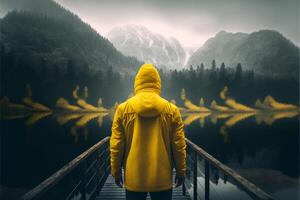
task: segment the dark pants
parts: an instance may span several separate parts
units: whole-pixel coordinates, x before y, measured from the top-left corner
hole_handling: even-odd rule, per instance
[[[171,200],[172,198],[172,189],[170,189],[168,190],[161,191],[155,192],[149,192],[150,194],[151,200]],[[126,200],[146,200],[146,199],[148,192],[137,192],[126,190]]]

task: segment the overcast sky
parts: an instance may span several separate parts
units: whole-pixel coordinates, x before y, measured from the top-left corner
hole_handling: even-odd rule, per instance
[[[174,36],[187,48],[198,48],[209,38],[213,36],[218,32],[222,30],[233,32],[251,32],[263,29],[273,29],[280,32],[299,46],[300,42],[299,35],[299,0],[55,0],[62,5],[75,13],[94,28],[101,34],[105,36],[111,28],[128,24],[135,24],[144,25],[154,32],[167,36]]]

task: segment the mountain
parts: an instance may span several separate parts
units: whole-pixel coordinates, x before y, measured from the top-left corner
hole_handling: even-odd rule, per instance
[[[299,48],[296,46],[282,35],[276,31],[268,30],[261,30],[250,34],[242,33],[230,33],[223,31],[219,32],[216,36],[207,40],[203,46],[196,51],[194,53],[190,58],[186,66],[195,65],[199,65],[202,63],[206,66],[210,67],[214,58],[219,66],[223,61],[227,66],[234,67],[239,63],[241,63],[244,69],[253,69],[256,73],[260,74],[276,76],[298,76],[299,66]]]
[[[69,11],[61,6],[59,4],[52,0],[1,0],[0,3],[1,7],[0,12],[1,16],[5,16],[8,12],[15,10],[21,11],[25,11],[37,13],[42,13],[48,16],[59,18],[70,17],[74,15],[74,14]]]
[[[21,59],[27,62],[31,65],[38,65],[41,59],[48,65],[66,66],[70,59],[76,66],[88,66],[93,70],[105,70],[111,67],[116,71],[133,73],[141,63],[134,58],[124,56],[105,38],[100,35],[87,24],[82,21],[78,16],[65,9],[55,2],[51,0],[14,0],[6,1],[4,0],[1,2],[8,11],[15,8],[15,10],[11,11],[2,18],[0,22],[1,45],[8,51],[13,51],[15,56],[15,60]]]
[[[140,60],[153,63],[160,67],[165,67],[173,69],[176,68],[181,68],[184,66],[186,58],[186,54],[183,48],[178,40],[174,38],[167,38],[159,34],[153,32],[143,26],[135,25],[125,25],[127,26],[113,28],[107,35],[107,38],[113,43],[115,47],[119,50],[125,55],[129,56],[133,56]]]

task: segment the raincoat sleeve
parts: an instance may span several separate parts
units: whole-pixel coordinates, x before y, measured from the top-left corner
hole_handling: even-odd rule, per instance
[[[182,120],[180,112],[178,108],[176,107],[173,119],[173,129],[172,146],[172,150],[175,167],[177,176],[183,177],[185,176],[186,168],[186,145],[184,132],[183,127],[184,126]]]
[[[125,140],[124,129],[122,123],[121,110],[119,105],[115,112],[113,121],[112,126],[112,132],[110,140],[110,152],[111,172],[112,176],[116,178],[120,178],[122,175],[122,163],[123,157],[125,150]]]

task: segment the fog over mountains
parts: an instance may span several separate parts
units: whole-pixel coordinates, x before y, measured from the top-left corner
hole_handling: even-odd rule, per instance
[[[216,36],[207,40],[204,45],[194,52],[192,56],[189,59],[186,66],[194,65],[195,66],[203,63],[206,67],[210,67],[214,58],[219,66],[223,61],[227,67],[234,67],[239,63],[241,63],[244,69],[252,69],[257,73],[266,75],[283,76],[298,76],[299,66],[299,48],[278,32],[271,30],[261,30],[250,34],[242,33],[231,33],[223,31],[219,32]]]
[[[297,76],[299,69],[299,48],[277,31],[271,30],[262,30],[248,34],[249,33],[233,33],[221,31],[213,37],[208,39],[203,45],[189,56],[189,53],[183,48],[178,40],[174,38],[168,39],[160,34],[154,33],[145,27],[137,25],[127,25],[123,27],[117,27],[111,30],[106,37],[113,43],[115,47],[125,55],[135,57],[141,61],[154,63],[160,67],[165,67],[168,69],[175,69],[188,68],[192,65],[195,67],[203,63],[206,68],[210,68],[213,59],[219,67],[224,61],[225,66],[235,68],[239,62],[244,69],[253,70],[257,74],[280,77],[283,76]]]
[[[277,31],[269,30],[262,30],[248,34],[249,33],[233,33],[222,31],[206,41],[203,46],[199,47],[195,52],[191,53],[184,49],[182,44],[174,37],[169,38],[159,33],[159,30],[151,30],[144,26],[140,25],[128,25],[114,28],[106,35],[107,39],[102,36],[77,16],[51,0],[3,0],[0,5],[2,13],[16,9],[20,11],[26,11],[26,13],[16,12],[8,17],[4,17],[0,20],[2,25],[1,30],[2,39],[1,44],[8,50],[14,49],[16,55],[27,57],[28,63],[35,64],[42,58],[50,65],[66,65],[70,59],[82,66],[85,65],[95,69],[106,69],[111,66],[118,71],[134,73],[138,67],[143,62],[151,62],[164,69],[176,69],[189,68],[191,64],[195,67],[203,63],[206,68],[211,67],[212,60],[216,61],[218,67],[223,61],[227,67],[235,67],[239,62],[244,69],[250,69],[259,74],[277,76],[297,76],[299,69],[299,48]],[[70,27],[65,30],[57,27]],[[44,48],[43,53],[38,49]],[[22,34],[18,31],[22,29]],[[27,48],[28,43],[31,48]]]
[[[137,25],[125,25],[127,26],[113,28],[107,35],[107,37],[114,45],[117,49],[127,56],[133,56],[142,61],[146,62],[150,62],[155,64],[159,67],[166,67],[172,69],[178,69],[182,68],[185,64],[187,56],[185,51],[178,40],[174,37],[168,38],[160,34],[155,33],[143,26]]]

